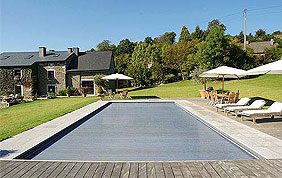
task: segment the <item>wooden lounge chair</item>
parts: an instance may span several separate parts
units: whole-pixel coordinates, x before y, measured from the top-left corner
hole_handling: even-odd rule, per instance
[[[282,114],[282,102],[274,102],[268,109],[260,110],[249,110],[243,111],[239,113],[241,116],[241,120],[243,120],[243,117],[250,117],[253,121],[253,123],[256,123],[256,119],[261,118],[269,117],[274,118],[274,116],[281,116]]]
[[[121,99],[126,99],[127,98],[128,90],[124,90],[120,95],[121,95]]]
[[[226,107],[233,106],[243,106],[247,105],[250,100],[250,98],[241,98],[238,102],[234,103],[222,104],[217,104],[215,105],[216,109],[217,113],[219,109],[222,109]]]
[[[233,106],[224,108],[224,111],[227,116],[229,114],[227,113],[234,112],[235,114],[235,118],[237,118],[239,112],[246,110],[257,110],[262,108],[266,103],[264,100],[258,100],[254,101],[251,105],[247,106]]]

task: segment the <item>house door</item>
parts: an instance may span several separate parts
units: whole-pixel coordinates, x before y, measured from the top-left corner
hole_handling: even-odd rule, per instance
[[[87,94],[94,94],[94,81],[92,80],[84,80],[81,82],[81,86],[84,87],[88,87],[88,91]]]
[[[22,85],[16,85],[15,88],[15,94],[19,95],[20,96],[24,95],[23,94],[22,91],[23,93],[22,88],[23,88]]]

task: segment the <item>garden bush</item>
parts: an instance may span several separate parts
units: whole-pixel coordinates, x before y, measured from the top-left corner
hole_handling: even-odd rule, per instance
[[[54,93],[48,93],[47,96],[48,99],[52,99],[56,98],[56,94]]]
[[[65,88],[64,90],[60,90],[58,93],[59,96],[66,96],[67,92],[67,90]]]

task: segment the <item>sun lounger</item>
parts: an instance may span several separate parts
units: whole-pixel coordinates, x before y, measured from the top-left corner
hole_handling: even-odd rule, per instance
[[[216,109],[217,113],[219,109],[222,109],[226,107],[233,106],[243,106],[247,105],[250,100],[250,98],[241,98],[238,102],[234,103],[224,104],[217,104],[215,105]]]
[[[243,120],[243,117],[248,117],[252,118],[254,124],[255,122],[256,124],[256,119],[261,118],[269,117],[274,118],[274,116],[281,116],[282,114],[282,102],[274,102],[268,109],[260,110],[249,110],[243,111],[239,113],[241,116],[241,120]]]
[[[238,111],[239,112],[246,110],[257,110],[262,108],[266,103],[264,100],[255,100],[251,105],[247,106],[233,106],[224,108],[224,111],[227,116],[229,114],[227,113],[233,112],[235,113],[235,117],[236,119],[238,115]]]

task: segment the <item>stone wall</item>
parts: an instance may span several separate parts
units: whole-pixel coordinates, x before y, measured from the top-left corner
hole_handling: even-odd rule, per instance
[[[66,74],[66,66],[65,62],[51,62],[53,63],[48,62],[44,63],[39,63],[38,66],[38,83],[39,95],[46,95],[47,93],[47,85],[50,84],[56,85],[56,92],[57,92],[66,88],[66,78],[65,80]],[[47,71],[49,70],[54,70],[55,72],[55,78],[53,79],[48,79],[47,75]]]
[[[32,68],[30,67],[22,67],[20,68],[22,72],[22,77],[20,78],[14,77],[14,73],[13,72],[14,68],[10,67],[8,68],[0,68],[0,94],[6,95],[9,94],[14,94],[15,85],[22,85],[23,87],[23,96],[31,96],[32,94]]]

